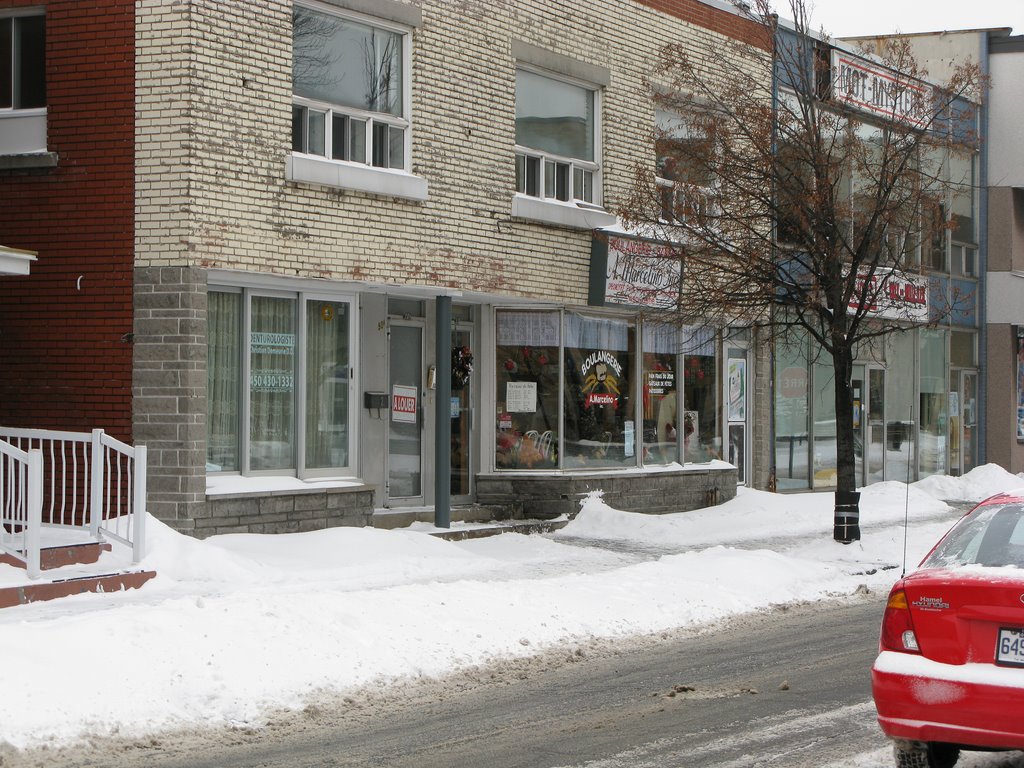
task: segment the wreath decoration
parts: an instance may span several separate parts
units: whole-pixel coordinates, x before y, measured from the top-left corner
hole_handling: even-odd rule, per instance
[[[467,345],[460,347],[453,347],[452,352],[451,372],[452,386],[456,388],[463,388],[468,381],[473,371],[474,356],[471,350]]]

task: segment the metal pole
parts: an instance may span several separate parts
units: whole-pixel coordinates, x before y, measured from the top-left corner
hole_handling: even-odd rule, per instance
[[[435,481],[434,485],[435,511],[435,527],[450,528],[451,438],[451,402],[452,312],[450,296],[438,296],[436,300],[436,393],[435,438]]]

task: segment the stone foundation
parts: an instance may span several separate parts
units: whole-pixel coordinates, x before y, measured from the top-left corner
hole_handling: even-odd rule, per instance
[[[270,534],[302,532],[344,526],[362,527],[371,525],[373,514],[373,489],[367,485],[322,490],[248,493],[208,496],[202,516],[195,519],[192,534],[198,538],[227,533],[253,533]]]
[[[589,491],[602,490],[604,502],[616,509],[639,513],[662,514],[693,510],[721,503],[736,496],[737,472],[734,467],[709,467],[644,473],[595,473],[550,475],[504,474],[484,474],[476,476],[477,504],[492,510],[496,517],[512,519],[535,518],[546,519],[578,513],[580,501]]]

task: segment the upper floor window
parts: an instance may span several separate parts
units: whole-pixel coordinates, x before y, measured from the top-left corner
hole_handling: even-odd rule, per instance
[[[689,220],[695,219],[706,222],[708,214],[712,212],[715,196],[714,159],[714,144],[709,128],[685,120],[677,113],[656,108],[655,152],[656,156],[656,181],[661,193],[662,220],[669,223],[684,224]]]
[[[540,74],[531,70],[519,69],[516,74],[516,175],[517,191],[528,196],[565,201],[599,202],[598,175],[600,165],[596,162],[597,110],[597,93],[595,89]]]
[[[392,169],[406,170],[409,126],[406,85],[409,34],[404,30],[296,5],[293,12],[293,98],[292,151],[310,155]]]
[[[25,109],[42,108],[46,106],[45,49],[45,18],[42,14],[0,17],[0,109]]]

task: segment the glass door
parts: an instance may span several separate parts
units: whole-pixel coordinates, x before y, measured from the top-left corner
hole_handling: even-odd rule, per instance
[[[867,396],[864,421],[865,425],[865,485],[885,480],[885,369],[877,367],[868,367],[867,371],[868,377]]]
[[[423,475],[422,435],[423,425],[423,325],[414,321],[393,321],[389,322],[388,345],[390,411],[386,497],[389,505],[423,505],[422,479]]]
[[[875,366],[856,364],[853,369],[852,384],[853,402],[854,444],[856,475],[858,484],[865,485],[884,480],[885,450],[885,369]]]
[[[724,436],[727,448],[725,460],[737,467],[738,484],[747,484],[749,457],[747,419],[749,397],[748,376],[748,356],[745,348],[727,346],[725,358],[726,369],[724,379],[725,390],[723,398],[725,413],[726,434]]]
[[[451,415],[451,461],[450,492],[452,500],[458,503],[469,503],[472,499],[472,468],[474,415],[472,404],[475,384],[473,373],[466,373],[466,361],[474,348],[472,326],[459,324],[452,331],[453,364],[452,369]]]
[[[964,475],[977,465],[977,372],[973,370],[961,370],[959,374],[958,398],[951,397],[951,401],[958,400],[958,412],[954,414],[953,409],[954,402],[950,403],[951,462],[958,462],[960,473]],[[955,457],[951,456],[954,452],[959,455]],[[959,446],[959,451],[954,450]]]

